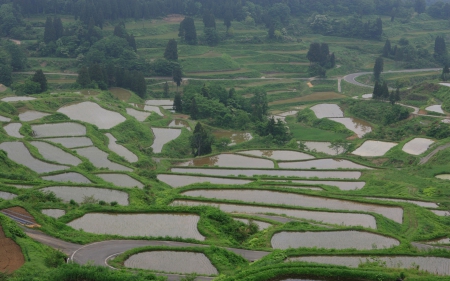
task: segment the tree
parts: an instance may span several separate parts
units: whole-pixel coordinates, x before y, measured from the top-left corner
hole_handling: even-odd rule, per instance
[[[208,154],[212,152],[212,144],[214,139],[213,138],[210,133],[206,131],[203,127],[200,122],[198,122],[194,130],[193,134],[190,138],[190,145],[194,156],[199,156]]]
[[[258,89],[254,94],[254,95],[251,100],[251,104],[253,108],[252,113],[253,118],[258,121],[262,121],[267,114],[268,108],[267,96],[266,92],[260,89]]]
[[[446,45],[444,37],[440,36],[437,36],[435,40],[434,53],[434,57],[437,61],[441,62],[446,63],[447,57],[447,52]]]
[[[185,17],[185,18],[180,24],[179,32],[178,36],[182,38],[187,44],[192,45],[196,45],[197,43],[197,35],[195,25],[193,18],[189,17]]]
[[[178,88],[181,84],[182,80],[182,71],[180,66],[178,65],[175,67],[174,68],[172,74],[173,80],[176,84],[177,86],[177,90],[178,92]]]
[[[381,86],[379,82],[377,81],[375,81],[375,86],[374,86],[372,98],[375,99],[381,99],[382,94],[381,91]]]
[[[232,17],[232,13],[230,9],[228,9],[225,11],[224,18],[224,25],[226,26],[227,32],[231,26]]]
[[[373,72],[375,81],[380,81],[380,76],[383,71],[384,66],[384,62],[382,57],[378,57],[375,62],[374,68]]]
[[[136,52],[137,52],[137,47],[134,35],[132,33],[131,35],[127,35],[126,39],[130,47]]]
[[[208,99],[212,97],[210,95],[210,91],[209,88],[205,85],[207,84],[204,84],[201,89],[201,90],[200,94],[204,97]]]
[[[381,99],[384,100],[388,100],[389,98],[390,93],[389,92],[389,88],[386,81],[384,82],[383,83],[381,87]]]
[[[139,97],[144,98],[145,98],[146,93],[147,89],[147,84],[143,73],[139,71],[135,72],[134,71],[132,86],[132,90],[134,90]]]
[[[424,0],[415,0],[414,7],[415,12],[417,12],[419,14],[424,13],[426,9],[426,1]]]
[[[77,80],[76,82],[82,86],[84,88],[86,88],[91,82],[89,71],[87,67],[83,67],[78,71],[78,75]]]
[[[168,60],[172,60],[174,61],[178,60],[178,55],[177,44],[176,40],[172,39],[170,39],[167,44],[166,47],[164,55],[164,58]]]
[[[387,57],[386,58],[390,56],[392,52],[392,50],[391,43],[389,39],[387,39],[383,48],[383,57]]]
[[[60,38],[64,35],[64,30],[63,25],[61,19],[62,18],[57,17],[55,18],[54,18],[53,22],[55,33],[55,38],[56,40]]]
[[[445,65],[442,72],[441,79],[444,81],[448,81],[450,77],[450,70],[448,64],[445,64]]]
[[[16,85],[17,84],[13,84],[13,87],[15,91],[16,95],[27,95],[40,93],[41,89],[41,87],[39,83],[35,82],[30,79],[26,79],[24,83]]]
[[[0,83],[8,87],[12,84],[12,67],[8,65],[2,64],[0,64]]]
[[[330,55],[330,62],[329,62],[330,64],[330,68],[334,68],[336,65],[336,60],[334,52]]]
[[[38,83],[40,86],[40,92],[44,92],[47,91],[48,87],[47,85],[47,81],[46,77],[41,69],[37,70],[31,79],[31,81]]]
[[[208,10],[203,13],[203,19],[204,27],[207,28],[211,28],[216,29],[216,24],[214,14],[210,11]]]
[[[169,96],[169,86],[168,82],[167,82],[163,84],[163,96],[166,98],[170,97]]]
[[[182,104],[182,100],[181,95],[180,93],[176,93],[175,97],[174,98],[173,108],[177,113],[181,113],[183,109]]]
[[[56,33],[54,25],[52,20],[51,17],[47,17],[45,25],[44,34],[44,42],[47,44],[51,42],[56,40]]]
[[[206,28],[205,26],[204,31],[205,39],[208,45],[211,46],[216,46],[219,42],[219,36],[216,29],[214,28]]]
[[[198,107],[196,101],[196,100],[197,99],[193,98],[191,103],[190,112],[190,116],[192,120],[197,120],[198,118],[199,112]]]

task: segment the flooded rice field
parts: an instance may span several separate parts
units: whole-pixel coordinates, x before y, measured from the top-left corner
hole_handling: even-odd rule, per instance
[[[34,171],[38,173],[45,173],[62,170],[68,169],[68,167],[66,166],[51,164],[41,161],[35,158],[31,155],[29,151],[23,143],[19,142],[5,142],[0,145],[0,149],[4,150],[8,154],[8,158],[17,163],[25,166]]]
[[[29,142],[35,147],[36,147],[39,152],[42,156],[44,158],[47,160],[58,163],[67,165],[71,165],[76,166],[82,163],[82,161],[78,158],[64,151],[59,148],[45,142],[37,141],[31,141],[33,142]]]
[[[35,100],[36,98],[20,96],[16,96],[18,97],[8,97],[1,99],[1,101],[6,102],[13,102],[24,101],[28,101]]]
[[[450,244],[450,238],[446,237],[440,239],[427,242],[429,244]]]
[[[143,108],[143,110],[150,112],[154,112],[161,116],[164,116],[159,107],[155,106],[145,105]]]
[[[352,154],[360,156],[369,157],[373,157],[382,156],[386,154],[389,150],[397,145],[397,143],[388,142],[376,141],[369,140],[364,142],[361,146],[354,151],[353,150]]]
[[[86,148],[82,148],[76,149],[77,153],[82,156],[88,159],[95,167],[100,168],[108,168],[109,170],[116,171],[127,171],[131,172],[133,170],[129,168],[119,164],[112,162],[107,158],[109,154],[101,150],[96,147],[88,147]]]
[[[9,122],[12,120],[10,118],[6,117],[0,115],[0,122]]]
[[[364,197],[367,199],[378,200],[382,201],[399,202],[409,203],[413,204],[426,208],[436,208],[440,207],[435,203],[431,202],[418,201],[412,200],[399,199],[391,198],[387,198],[369,197]]]
[[[232,167],[239,168],[274,168],[274,164],[271,160],[251,157],[241,155],[231,154],[219,154],[221,155],[209,156],[211,157],[196,158],[186,162],[178,164],[178,166],[194,166],[198,167],[207,166]]]
[[[241,151],[238,153],[244,154],[251,155],[259,157],[265,157],[270,158],[276,160],[286,161],[297,160],[303,160],[314,159],[315,157],[308,154],[303,153],[295,151],[281,150],[251,150],[247,151]]]
[[[338,155],[343,153],[347,151],[345,149],[343,146],[339,145],[334,145],[333,147],[332,143],[328,142],[316,142],[307,141],[303,142],[300,142],[300,144],[304,145],[306,150],[309,151],[313,151],[323,153],[330,155]]]
[[[138,121],[142,122],[146,120],[149,115],[150,117],[151,113],[140,111],[130,108],[126,108],[126,112],[131,116],[132,116],[138,120]]]
[[[20,123],[10,123],[3,127],[3,128],[9,136],[11,136],[17,138],[23,138],[19,131],[22,126],[22,124]]]
[[[75,229],[82,229],[87,232],[98,234],[106,234],[119,235],[127,237],[135,236],[158,237],[163,237],[167,236],[188,239],[205,240],[205,237],[198,232],[197,225],[200,218],[198,215],[182,214],[118,214],[96,213],[89,213],[67,224]]]
[[[450,180],[450,174],[439,174],[441,175],[437,175],[436,178],[444,180]]]
[[[343,124],[346,128],[352,131],[360,138],[361,138],[366,134],[372,131],[372,128],[368,122],[355,118],[327,118],[329,119],[336,122]]]
[[[302,190],[302,189],[307,190],[323,191],[323,189],[319,187],[305,186],[297,186],[291,185],[293,186],[283,185],[264,185],[262,186],[268,187],[285,188],[299,189]]]
[[[212,265],[210,261],[203,253],[174,251],[151,251],[136,254],[129,257],[124,263],[125,267],[130,268],[152,270],[162,272],[172,272],[184,274],[189,274],[194,273],[208,275],[214,275],[218,274],[217,269]]]
[[[11,200],[15,198],[16,197],[18,196],[12,193],[1,191],[0,192],[0,198],[6,200]]]
[[[25,185],[11,184],[7,183],[7,185],[13,186],[19,189],[28,189],[36,187],[33,185]]]
[[[31,126],[35,137],[41,138],[46,137],[63,137],[82,136],[86,135],[86,129],[83,125],[76,123],[57,123],[53,124],[49,124],[37,125]]]
[[[252,202],[266,204],[288,205],[293,206],[307,208],[318,208],[334,210],[356,211],[363,212],[371,212],[379,214],[393,220],[398,223],[402,223],[403,215],[403,209],[399,207],[387,206],[372,204],[361,203],[357,202],[323,197],[309,196],[300,194],[261,190],[247,190],[243,189],[237,190],[208,190],[194,190],[183,192],[182,195],[187,196],[224,200],[236,200],[246,202]]]
[[[183,128],[183,127],[191,131],[191,130],[190,126],[188,122],[184,120],[174,119],[176,120],[172,120],[168,126],[168,127],[179,128]]]
[[[328,178],[343,179],[359,179],[361,175],[361,172],[351,171],[306,171],[284,170],[259,170],[235,169],[237,170],[229,169],[203,169],[199,168],[195,169],[189,168],[172,168],[171,171],[175,173],[185,173],[200,174],[216,176],[235,176],[244,175],[249,177],[266,175],[269,176],[288,177],[311,178],[320,178],[324,179]]]
[[[86,137],[69,137],[67,138],[56,138],[44,139],[46,140],[55,143],[57,143],[67,148],[73,148],[82,147],[93,146],[93,143],[90,138]]]
[[[316,159],[318,160],[313,160],[297,162],[289,162],[279,163],[279,168],[290,169],[331,169],[329,170],[336,169],[372,169],[366,166],[360,165],[350,161],[342,159]]]
[[[78,104],[67,106],[61,108],[57,111],[66,115],[71,119],[80,121],[88,123],[95,125],[100,129],[109,129],[127,120],[126,118],[120,114],[116,112],[107,110],[103,108],[97,104],[93,102],[83,102]]]
[[[373,94],[371,93],[367,94],[362,95],[362,98],[365,99],[371,99],[373,96]]]
[[[117,87],[113,87],[108,89],[108,91],[115,97],[121,101],[125,102],[129,100],[131,96],[131,92],[125,89]]]
[[[134,187],[143,188],[144,186],[142,183],[129,176],[125,174],[112,174],[108,173],[106,174],[96,174],[96,177],[97,176],[108,182],[112,183],[117,186],[122,187],[126,187],[130,188]]]
[[[365,186],[365,182],[356,182],[336,181],[322,181],[302,180],[292,180],[292,183],[308,184],[315,185],[326,185],[336,187],[342,190],[350,191],[351,190],[358,190],[364,187]]]
[[[157,179],[171,186],[176,188],[198,183],[204,183],[208,182],[212,184],[240,185],[251,183],[253,181],[247,180],[236,179],[218,178],[210,177],[190,176],[180,175],[162,174],[157,175]]]
[[[42,112],[34,111],[30,110],[23,113],[19,114],[19,119],[24,122],[27,122],[37,120],[50,115],[50,114]]]
[[[128,205],[128,194],[124,192],[120,191],[103,188],[89,187],[65,186],[53,186],[41,189],[41,191],[50,191],[54,193],[59,198],[60,198],[66,202],[73,200],[78,203],[83,203],[87,197],[92,197],[99,201],[104,201],[110,203],[115,201],[119,204],[124,206]]]
[[[154,141],[151,147],[153,148],[153,152],[156,153],[161,153],[162,150],[164,145],[169,142],[179,137],[181,133],[181,129],[176,129],[156,128],[152,128],[153,133],[155,137]]]
[[[56,175],[46,176],[42,177],[43,180],[59,182],[64,182],[83,183],[91,183],[91,181],[81,174],[73,172],[67,172],[69,173],[64,173]]]
[[[439,216],[450,216],[450,212],[449,211],[439,210],[432,210],[430,211]]]
[[[54,218],[57,219],[60,217],[64,216],[66,212],[64,211],[66,210],[54,209],[44,209],[43,208],[42,213],[46,215]]]
[[[442,105],[431,105],[433,106],[429,106],[424,109],[427,111],[435,112],[437,113],[444,114],[444,112],[442,108]]]
[[[181,205],[192,206],[211,206],[216,207],[225,212],[231,213],[260,214],[264,214],[268,213],[271,214],[284,215],[300,219],[311,220],[329,224],[343,225],[348,226],[361,226],[376,229],[377,227],[375,218],[372,216],[367,214],[345,213],[318,211],[312,211],[289,209],[270,207],[266,207],[221,203],[187,200],[176,200],[170,205],[175,206]]]
[[[133,153],[123,146],[119,144],[116,144],[117,140],[112,134],[108,133],[104,134],[107,136],[109,140],[108,147],[109,149],[127,160],[128,162],[133,163],[138,161],[138,157]]]
[[[427,151],[429,148],[434,142],[434,141],[429,139],[423,138],[415,138],[404,145],[402,149],[405,152],[409,154],[415,155],[419,155]]]
[[[317,118],[321,119],[322,118],[339,118],[344,116],[343,112],[340,107],[336,104],[319,104],[310,108],[315,114]]]
[[[281,232],[277,233],[272,237],[271,242],[273,248],[276,249],[301,248],[311,248],[315,247],[319,248],[336,249],[347,249],[351,248],[361,250],[380,249],[394,247],[400,244],[398,240],[369,232],[355,231],[325,231],[323,232]]]
[[[242,222],[246,224],[250,224],[250,222],[254,223],[254,224],[258,225],[258,229],[259,231],[264,230],[272,226],[272,224],[261,221],[255,220],[246,219],[242,218],[233,218],[234,220]]]
[[[212,133],[217,139],[226,138],[231,140],[230,144],[228,145],[234,145],[242,143],[248,141],[249,141],[254,138],[253,137],[250,133],[244,132],[221,131],[220,131],[216,131]]]
[[[295,115],[299,112],[296,110],[292,110],[290,111],[285,112],[277,114],[275,115],[279,116],[284,117]]]
[[[305,256],[301,257],[289,258],[288,261],[300,261],[345,266],[355,268],[364,263],[377,261],[386,262],[386,267],[393,268],[419,268],[420,270],[439,275],[450,275],[450,259],[438,257],[425,257],[403,256],[371,256],[373,257],[365,256]]]
[[[159,100],[146,100],[145,103],[146,105],[157,106],[173,106],[173,100],[166,99],[163,99]]]

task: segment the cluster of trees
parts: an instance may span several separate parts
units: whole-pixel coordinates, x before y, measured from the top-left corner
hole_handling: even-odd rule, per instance
[[[309,72],[311,76],[315,76],[326,77],[326,69],[329,69],[335,67],[335,61],[336,59],[334,53],[330,53],[329,46],[327,43],[311,43],[307,55],[307,57],[310,62]]]
[[[196,45],[198,42],[196,29],[194,21],[195,20],[191,17],[186,17],[180,24],[179,30],[179,34],[178,35],[181,39],[183,41],[187,44],[192,45]]]
[[[446,47],[446,43],[444,37],[442,36],[437,36],[435,40],[434,50],[434,54],[433,55],[436,61],[439,62],[443,64],[448,64],[448,55]]]
[[[372,98],[376,100],[388,101],[393,105],[397,102],[401,100],[400,95],[400,91],[398,87],[395,91],[393,91],[389,92],[389,88],[386,81],[382,83],[376,81],[375,84]]]
[[[64,28],[61,20],[58,16],[53,19],[51,17],[47,17],[44,30],[44,42],[47,44],[51,42],[56,42],[56,40],[60,39],[64,34]]]
[[[22,83],[17,83],[12,85],[12,87],[17,95],[24,95],[37,94],[45,92],[48,88],[47,81],[46,77],[42,70],[37,70],[33,76]]]
[[[329,35],[345,37],[358,38],[377,40],[380,40],[383,33],[383,24],[381,18],[377,18],[375,21],[371,21],[363,22],[360,16],[354,16],[347,19],[339,19],[339,20],[330,18],[325,15],[317,14],[309,18],[308,22],[310,27],[314,32],[325,35]]]
[[[115,66],[112,64],[101,64],[95,63],[87,67],[82,67],[78,73],[77,84],[83,88],[98,88],[105,90],[109,87],[113,87],[115,86],[129,89],[133,91],[138,95],[143,98],[145,97],[147,86],[143,72],[139,71],[130,71],[121,67]]]
[[[409,112],[407,108],[397,104],[392,105],[388,103],[379,101],[366,101],[351,100],[347,101],[348,105],[348,109],[351,114],[357,117],[368,121],[377,124],[383,125],[387,125],[395,123],[408,118],[409,116]]]
[[[450,19],[450,3],[445,3],[442,1],[438,1],[429,6],[427,12],[431,17],[439,19],[446,19],[446,20]]]
[[[13,82],[12,75],[12,71],[20,71],[25,69],[27,65],[27,58],[25,52],[22,47],[8,40],[0,40],[0,83],[6,86],[10,86]]]
[[[398,41],[398,45],[393,46],[389,39],[386,42],[383,48],[382,55],[384,57],[389,58],[402,63],[405,68],[422,68],[425,66],[434,66],[436,65],[435,61],[429,51],[425,49],[418,46],[414,46],[410,44],[409,40],[402,38]]]
[[[214,142],[214,138],[212,134],[204,128],[200,122],[198,122],[195,128],[193,133],[190,137],[190,145],[192,150],[192,154],[195,156],[199,156],[209,154],[212,152],[212,145]]]

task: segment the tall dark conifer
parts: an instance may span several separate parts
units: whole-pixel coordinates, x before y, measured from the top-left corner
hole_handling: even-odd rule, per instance
[[[392,50],[391,43],[389,39],[387,39],[383,48],[383,57],[387,57],[386,58],[390,56],[392,52]]]
[[[79,84],[84,88],[88,86],[91,82],[91,81],[88,68],[86,67],[84,67],[80,69],[78,73],[77,82]]]
[[[192,45],[196,45],[198,41],[197,39],[197,35],[195,25],[193,18],[189,17],[186,17],[180,24],[179,33],[179,37],[181,37],[187,44]]]
[[[381,87],[381,99],[384,100],[388,100],[389,98],[389,86],[388,88],[387,82],[383,82],[382,86]]]
[[[175,98],[174,96],[174,100],[173,109],[176,111],[174,112],[181,113],[183,111],[182,104],[182,100],[181,95],[180,93],[176,93]]]
[[[47,91],[48,88],[46,76],[45,75],[41,69],[40,69],[36,71],[31,80],[34,82],[38,83],[40,86],[40,91],[43,92]]]
[[[55,17],[53,21],[54,28],[55,32],[55,38],[56,40],[62,37],[64,32],[63,24],[62,23],[61,18],[57,17]]]
[[[373,71],[375,81],[380,81],[380,77],[382,72],[383,72],[384,66],[384,61],[382,57],[378,57],[375,62],[375,63]]]
[[[166,46],[166,47],[164,55],[164,58],[168,60],[174,60],[174,61],[178,60],[178,55],[177,44],[176,40],[172,39],[171,38]]]
[[[44,42],[48,44],[49,43],[56,40],[56,34],[54,25],[51,17],[47,17],[45,25],[44,34]]]
[[[173,80],[177,85],[177,90],[178,92],[178,88],[181,84],[182,80],[182,71],[180,66],[179,65],[175,67],[174,68],[172,74]]]
[[[375,86],[374,86],[372,98],[375,99],[381,99],[381,86],[379,82],[377,81],[375,81]]]

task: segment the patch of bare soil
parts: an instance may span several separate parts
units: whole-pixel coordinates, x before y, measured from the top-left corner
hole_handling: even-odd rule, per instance
[[[37,225],[37,223],[32,215],[22,207],[12,207],[10,208],[1,210],[3,213],[12,215],[24,220],[31,222]]]
[[[183,15],[177,14],[173,14],[166,16],[163,20],[167,22],[174,23],[179,23],[184,20],[185,17]]]
[[[5,237],[2,227],[0,225],[0,272],[7,273],[11,273],[20,268],[24,264],[25,260],[20,247],[11,239]]]
[[[39,66],[43,67],[47,66],[47,62],[45,61],[39,64],[41,65]]]
[[[3,92],[7,90],[7,87],[2,84],[0,84],[0,92]]]

